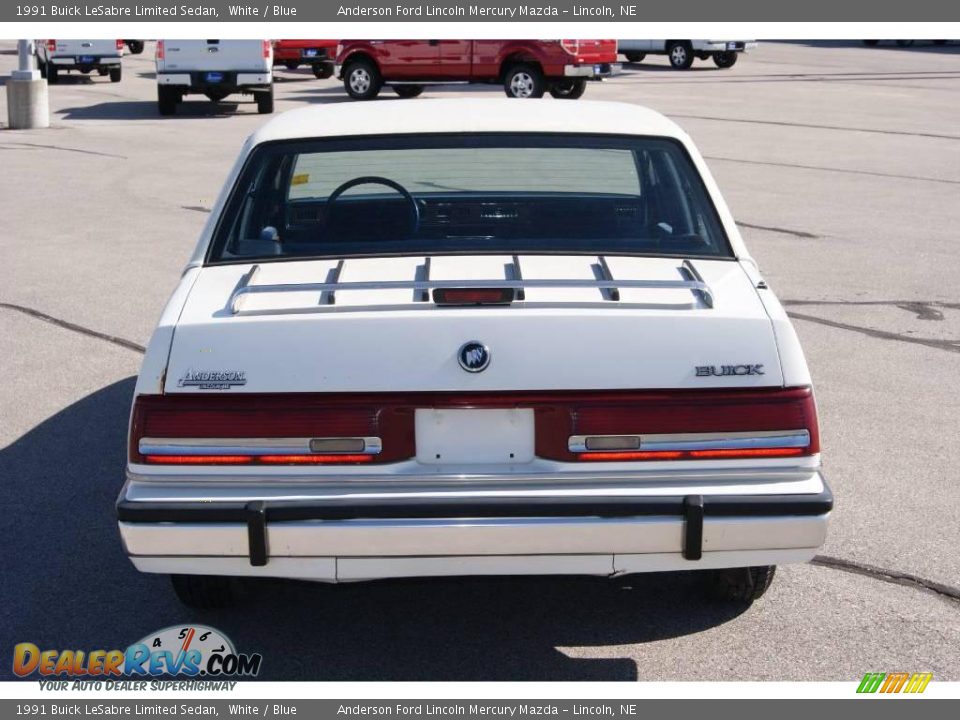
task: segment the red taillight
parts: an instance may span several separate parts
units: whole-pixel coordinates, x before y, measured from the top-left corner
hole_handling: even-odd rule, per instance
[[[165,47],[164,40],[157,40],[156,47],[156,60],[165,60]]]
[[[48,39],[46,42],[47,51],[51,52],[56,52],[56,40]]]
[[[483,305],[492,304],[496,305],[509,304],[514,301],[514,288],[435,288],[433,292],[433,302],[439,305]]]
[[[562,49],[568,53],[568,54],[576,56],[579,51],[579,40],[571,40],[562,40],[560,41]]]
[[[231,395],[180,394],[136,397],[131,423],[129,454],[131,462],[173,465],[274,465],[377,464],[411,460],[416,454],[414,419],[417,408],[532,408],[535,414],[535,456],[563,462],[612,462],[784,458],[813,455],[820,451],[816,412],[811,388],[763,388],[730,390],[580,391],[336,394],[241,394]]]
[[[347,454],[341,455],[277,455],[261,456],[256,459],[265,464],[332,464],[365,463],[371,462],[375,457],[371,455]]]
[[[264,58],[270,58],[272,53],[272,45],[270,40],[263,40],[262,45],[262,53]]]
[[[737,459],[793,457],[819,453],[819,432],[812,391],[808,388],[781,389],[652,392],[638,394],[629,402],[585,403],[574,408],[571,437],[584,438],[587,449],[591,440],[607,438],[635,438],[639,447],[612,451],[588,452],[585,447],[573,450],[552,444],[549,457],[560,460],[607,461]],[[794,444],[780,443],[780,432]],[[644,450],[648,442],[659,449]]]
[[[250,464],[254,457],[247,455],[146,455],[144,458],[146,462],[153,464],[186,465],[235,465]]]
[[[131,422],[129,457],[133,463],[214,465],[345,464],[393,462],[411,457],[415,454],[413,442],[413,413],[352,401],[349,396],[337,398],[317,395],[268,395],[248,394],[229,397],[182,395],[137,396]]]
[[[116,39],[116,49],[121,52],[124,48],[124,40],[120,39]]]
[[[620,452],[605,452],[579,453],[576,459],[586,461],[617,461],[621,462],[682,459],[684,453],[677,451],[624,451]]]

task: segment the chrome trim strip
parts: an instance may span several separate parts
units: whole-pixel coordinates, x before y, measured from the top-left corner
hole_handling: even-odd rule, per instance
[[[181,454],[208,455],[236,454],[257,456],[266,455],[334,454],[359,454],[376,455],[382,451],[382,440],[378,437],[287,438],[155,438],[143,437],[139,442],[139,450],[142,455],[177,455]],[[333,441],[354,440],[363,442],[363,450],[337,451],[313,451],[310,446],[313,441]]]
[[[804,429],[788,431],[763,431],[724,433],[702,433],[648,434],[634,436],[639,439],[639,451],[665,451],[768,448],[788,448],[807,447],[810,442],[809,432]],[[610,452],[610,450],[588,449],[587,438],[617,438],[630,437],[622,435],[574,435],[568,439],[568,449],[572,452],[582,453],[593,452]]]

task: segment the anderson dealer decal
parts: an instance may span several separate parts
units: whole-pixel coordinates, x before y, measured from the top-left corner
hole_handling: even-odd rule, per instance
[[[233,386],[242,386],[246,384],[245,371],[196,371],[189,368],[178,382],[178,387],[194,387],[201,390],[228,390]]]

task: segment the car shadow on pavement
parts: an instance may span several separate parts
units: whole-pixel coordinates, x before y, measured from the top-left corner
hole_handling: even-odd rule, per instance
[[[627,680],[662,675],[664,667],[648,668],[605,647],[649,642],[701,632],[737,617],[745,608],[710,605],[699,597],[692,574],[657,574],[608,580],[583,578],[467,578],[410,580],[338,585],[272,580],[245,581],[238,603],[226,611],[195,611],[178,604],[166,577],[138,573],[123,554],[115,522],[114,502],[122,484],[127,420],[134,383],[132,376],[93,393],[47,419],[0,452],[0,473],[6,495],[0,525],[7,540],[0,605],[0,650],[10,653],[15,643],[31,642],[45,649],[122,649],[160,628],[189,623],[206,623],[229,635],[239,651],[263,654],[261,680]],[[11,664],[0,662],[0,680],[12,677]]]

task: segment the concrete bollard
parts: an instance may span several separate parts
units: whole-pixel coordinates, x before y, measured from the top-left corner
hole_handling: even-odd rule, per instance
[[[23,79],[16,76],[28,74],[15,71],[6,83],[8,114],[8,128],[15,129],[48,128],[50,124],[49,111],[48,90],[46,81],[35,71]]]
[[[49,111],[48,90],[46,81],[41,78],[34,61],[33,42],[28,40],[19,40],[18,45],[18,69],[13,71],[6,85],[8,112],[8,128],[15,129],[48,128],[50,124]]]

